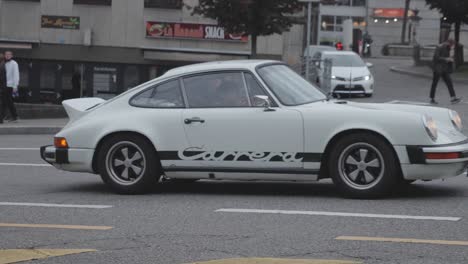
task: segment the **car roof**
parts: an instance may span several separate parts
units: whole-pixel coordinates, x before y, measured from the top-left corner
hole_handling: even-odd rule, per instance
[[[254,71],[256,67],[266,64],[273,63],[282,63],[278,61],[268,60],[231,60],[229,61],[217,61],[201,63],[184,66],[172,69],[165,73],[162,77],[170,77],[187,74],[199,72],[236,69],[244,69]]]

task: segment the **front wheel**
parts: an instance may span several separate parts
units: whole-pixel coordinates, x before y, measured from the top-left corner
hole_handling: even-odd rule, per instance
[[[162,173],[155,151],[147,140],[139,136],[133,135],[117,135],[105,141],[99,151],[98,158],[99,171],[104,182],[110,186],[116,192],[122,194],[136,194],[148,192],[157,184]]]
[[[397,183],[398,175],[398,166],[397,159],[391,147],[388,143],[373,134],[360,133],[348,136],[339,140],[332,151],[329,161],[329,172],[332,179],[336,186],[347,196],[354,198],[375,198],[384,196],[389,194]]]

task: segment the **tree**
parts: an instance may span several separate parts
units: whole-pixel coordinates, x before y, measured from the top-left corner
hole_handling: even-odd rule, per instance
[[[427,3],[431,9],[436,9],[447,19],[446,23],[455,24],[455,39],[457,43],[459,43],[461,26],[464,23],[468,23],[468,1],[464,0],[426,0],[426,4]]]
[[[468,23],[468,1],[464,0],[425,0],[431,9],[436,9],[443,15],[446,22],[451,24],[455,24],[455,40],[457,44],[456,55],[457,64],[463,63],[463,49],[461,49],[459,44],[461,27],[462,23]]]
[[[298,19],[292,15],[301,10],[303,6],[298,0],[200,0],[198,5],[193,9],[193,13],[217,20],[219,25],[225,28],[228,32],[236,34],[246,34],[251,36],[252,53],[252,57],[257,57],[257,40],[258,36],[268,36],[276,33],[280,34],[289,30]]]

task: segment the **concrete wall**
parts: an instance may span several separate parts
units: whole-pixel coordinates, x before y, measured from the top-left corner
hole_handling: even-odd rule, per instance
[[[145,21],[191,22],[198,23],[216,23],[215,21],[198,16],[192,16],[191,11],[185,8],[179,10],[148,8],[144,8],[144,0],[113,0],[112,6],[74,5],[72,0],[42,0],[38,2],[0,0],[0,39],[31,40],[49,44],[83,45],[84,34],[87,29],[92,30],[92,46],[120,47],[153,49],[158,48],[212,50],[228,52],[250,52],[250,43],[242,43],[218,41],[163,39],[150,39],[145,37]],[[289,59],[302,53],[302,26],[297,26],[289,33],[258,38],[258,54],[273,55]],[[79,16],[81,24],[79,30],[40,28],[41,15]],[[198,5],[198,0],[185,0],[185,4],[192,6]]]

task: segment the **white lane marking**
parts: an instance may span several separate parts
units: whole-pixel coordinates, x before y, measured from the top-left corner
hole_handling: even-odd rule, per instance
[[[10,148],[6,147],[4,148],[0,148],[0,151],[9,151],[22,150],[20,151],[25,150],[25,151],[28,150],[35,150],[39,151],[41,149],[39,148]]]
[[[461,217],[448,217],[426,216],[398,215],[380,214],[373,214],[351,213],[337,212],[315,211],[303,211],[281,210],[272,210],[250,209],[219,209],[214,212],[242,213],[272,214],[300,215],[328,216],[354,217],[373,218],[399,219],[423,220],[446,221],[458,221],[462,219]]]
[[[33,167],[52,167],[52,165],[48,164],[41,164],[25,163],[0,163],[0,166],[16,166]]]
[[[104,209],[111,208],[114,206],[108,205],[88,205],[68,204],[59,204],[39,203],[28,203],[8,202],[0,202],[0,206],[16,206],[37,207],[46,207],[67,208],[75,208],[96,209]]]

